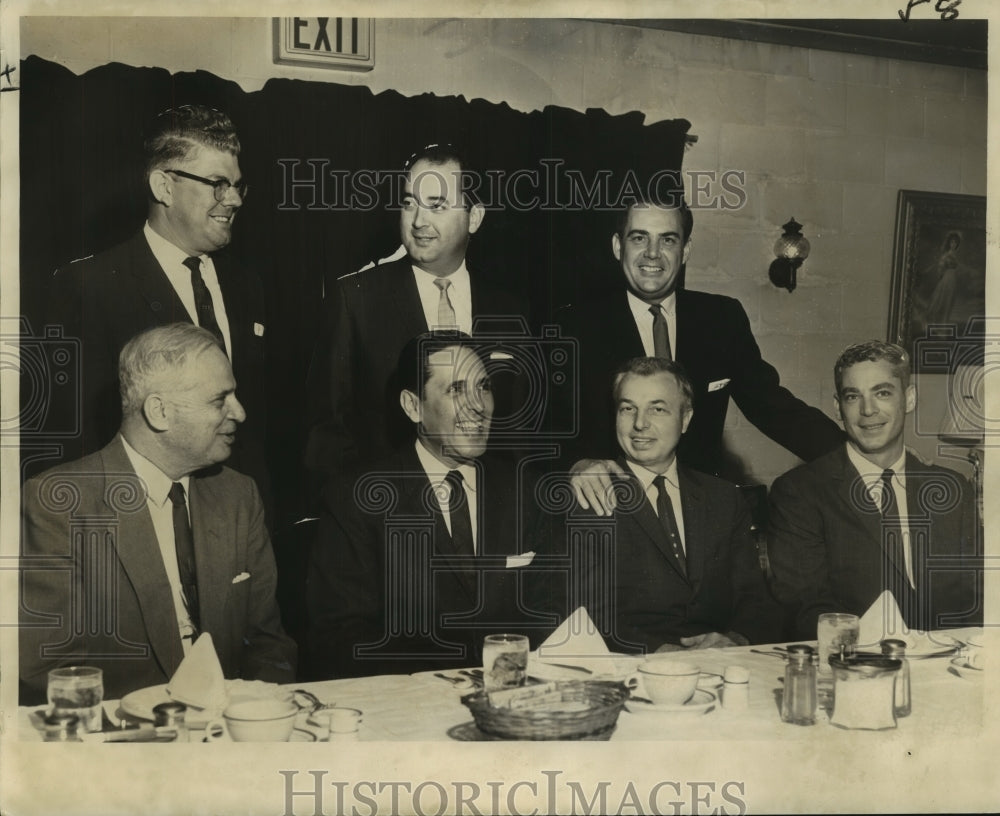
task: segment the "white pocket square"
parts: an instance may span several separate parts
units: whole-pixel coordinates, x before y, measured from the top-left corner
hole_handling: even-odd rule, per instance
[[[243,572],[235,576],[232,580],[232,584],[237,584],[244,581],[249,579],[251,577],[249,572]]]
[[[731,379],[729,378],[716,381],[710,383],[707,390],[711,392],[719,390],[723,388],[730,383]]]
[[[511,569],[528,566],[532,561],[535,555],[534,550],[517,555],[508,555],[506,561],[506,568]]]
[[[265,328],[263,324],[254,321],[253,327],[254,335],[258,337],[263,337],[264,335]]]

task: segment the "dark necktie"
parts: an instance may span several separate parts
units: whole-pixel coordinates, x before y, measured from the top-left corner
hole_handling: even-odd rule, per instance
[[[172,513],[176,554],[184,599],[190,619],[195,631],[195,638],[200,628],[200,614],[193,537],[188,517],[184,487],[178,482],[173,482],[168,495],[173,505]]]
[[[191,282],[199,325],[209,331],[217,337],[224,350],[225,342],[220,328],[217,321],[211,295],[203,279],[200,267],[201,262],[199,257],[187,257],[183,263],[191,270]]]
[[[464,555],[474,555],[475,551],[468,500],[464,491],[462,474],[456,470],[452,470],[446,475],[445,480],[450,489],[449,502],[449,511],[451,531],[451,537],[457,552]]]
[[[899,510],[892,482],[895,475],[893,469],[885,469],[882,474],[881,509],[883,525],[883,539],[886,544],[887,551],[905,576],[905,559]]]
[[[451,284],[449,280],[436,278],[433,283],[439,288],[440,292],[438,307],[438,326],[442,328],[457,328],[457,317],[447,291]]]
[[[657,511],[661,525],[670,543],[671,549],[684,575],[686,575],[686,560],[684,551],[681,544],[671,499],[666,489],[665,478],[662,474],[654,477],[654,483],[657,489]]]
[[[670,361],[673,359],[669,338],[668,325],[663,312],[662,305],[655,304],[649,307],[649,311],[653,317],[653,326],[654,356],[660,358]]]

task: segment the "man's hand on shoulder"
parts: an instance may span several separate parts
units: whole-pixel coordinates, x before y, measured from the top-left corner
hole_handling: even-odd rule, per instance
[[[580,506],[585,509],[592,509],[598,516],[611,516],[616,506],[614,492],[612,488],[612,477],[617,476],[624,477],[628,475],[614,460],[604,460],[584,459],[575,463],[570,470],[570,482]]]

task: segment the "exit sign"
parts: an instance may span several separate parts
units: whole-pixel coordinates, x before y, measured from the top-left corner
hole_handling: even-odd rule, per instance
[[[368,71],[374,67],[374,20],[370,18],[340,17],[294,17],[274,19],[274,60],[278,63],[304,64],[312,67]]]

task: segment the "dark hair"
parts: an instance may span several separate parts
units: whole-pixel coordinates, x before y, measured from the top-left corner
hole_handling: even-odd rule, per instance
[[[198,147],[208,147],[238,156],[241,147],[232,122],[227,114],[203,105],[184,105],[161,112],[148,129],[143,145],[145,179],[155,170],[185,159]]]
[[[871,340],[849,346],[839,356],[834,367],[834,377],[837,396],[841,391],[844,371],[854,365],[865,361],[876,362],[884,360],[891,365],[893,375],[899,378],[904,388],[908,387],[910,379],[910,357],[904,348],[895,344],[877,340]]]
[[[460,188],[463,193],[466,206],[472,206],[481,202],[477,193],[479,185],[479,174],[472,168],[465,150],[459,146],[451,143],[436,143],[427,145],[412,153],[403,166],[404,173],[408,173],[417,162],[425,161],[433,165],[438,166],[451,162],[457,163],[459,169],[459,178]]]
[[[420,334],[408,341],[400,353],[394,377],[396,394],[405,389],[423,399],[423,388],[431,376],[429,359],[434,353],[451,348],[470,348],[486,364],[480,345],[470,336],[462,332],[454,330],[436,330]]]
[[[693,229],[693,214],[682,195],[678,194],[670,203],[679,202],[672,206],[666,207],[666,203],[658,200],[641,200],[631,204],[619,213],[617,217],[616,231],[620,239],[624,241],[625,237],[624,233],[628,223],[629,214],[633,208],[653,206],[669,209],[676,209],[680,210],[683,244],[690,240]]]
[[[672,374],[675,378],[686,410],[692,410],[694,393],[692,384],[686,374],[682,365],[678,362],[657,357],[636,357],[626,361],[616,370],[613,380],[613,398],[616,405],[620,398],[620,385],[626,375],[631,374],[643,377],[647,377],[662,373]]]

